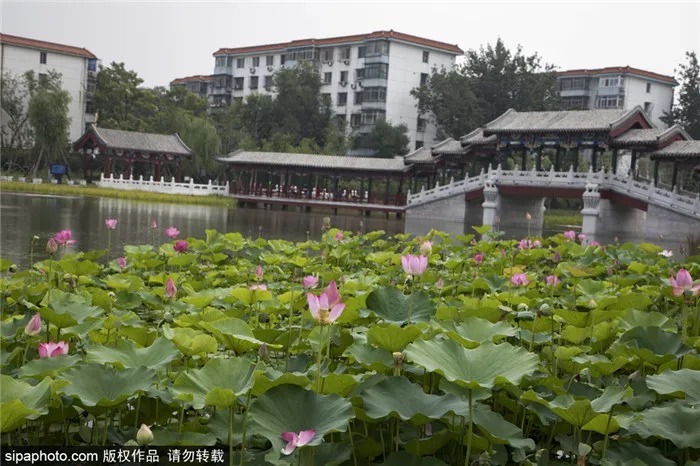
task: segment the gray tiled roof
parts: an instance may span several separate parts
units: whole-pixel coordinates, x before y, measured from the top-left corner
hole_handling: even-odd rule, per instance
[[[496,135],[484,136],[483,132],[484,128],[478,128],[467,135],[461,137],[461,143],[463,146],[472,145],[489,145],[498,143]]]
[[[92,129],[108,148],[119,150],[124,150],[155,153],[156,152],[176,155],[191,156],[192,152],[184,143],[177,134],[170,135],[147,133],[101,128],[97,128],[93,126]]]
[[[613,145],[642,144],[654,144],[676,134],[680,134],[686,139],[690,139],[690,136],[684,131],[682,127],[676,124],[666,129],[653,128],[649,129],[632,129],[615,138],[612,142]]]
[[[662,149],[652,152],[650,155],[652,159],[661,158],[687,158],[700,159],[700,141],[696,140],[688,140],[684,141],[676,141],[667,146]]]
[[[431,147],[433,154],[460,154],[464,153],[461,142],[452,138],[449,138]]]
[[[408,154],[404,158],[405,164],[422,163],[433,163],[433,156],[431,150],[427,147],[424,146]]]
[[[520,112],[510,109],[498,118],[484,126],[484,135],[502,133],[521,132],[521,133],[546,131],[551,132],[608,131],[615,128],[636,113],[645,114],[639,107],[629,110],[588,110],[566,111]]]
[[[298,167],[328,169],[387,172],[385,171],[403,172],[409,169],[404,163],[404,157],[383,158],[309,154],[249,151],[239,150],[227,155],[216,157],[219,162],[235,164],[262,165],[272,165],[286,167]]]

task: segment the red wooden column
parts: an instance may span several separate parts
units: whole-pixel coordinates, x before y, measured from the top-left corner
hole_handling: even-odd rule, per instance
[[[105,159],[104,176],[105,178],[109,178],[110,174],[110,162],[111,158],[109,155],[105,154]]]

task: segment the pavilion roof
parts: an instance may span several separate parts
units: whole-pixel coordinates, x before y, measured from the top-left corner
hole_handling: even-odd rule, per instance
[[[685,140],[692,139],[680,125],[676,124],[666,129],[659,128],[639,129],[631,129],[622,134],[614,139],[610,144],[617,145],[648,144],[655,145],[675,135],[679,135]]]
[[[431,147],[432,152],[434,155],[447,154],[463,154],[464,150],[460,141],[452,138],[449,138]]]
[[[386,172],[406,172],[409,168],[404,163],[404,158],[397,156],[390,158],[362,157],[293,153],[269,152],[238,150],[227,155],[216,157],[219,162],[238,165],[252,165],[309,168],[332,170],[359,171]]]
[[[404,164],[427,163],[433,163],[433,153],[429,147],[423,146],[408,154],[404,158]]]
[[[484,128],[478,128],[464,136],[462,136],[460,140],[462,146],[477,145],[491,145],[497,143],[497,138],[495,135],[485,136],[484,133]]]
[[[700,140],[685,140],[683,141],[676,141],[661,149],[650,153],[651,159],[686,159],[688,158],[700,160]]]
[[[89,129],[83,134],[79,140],[74,143],[74,148],[81,148],[87,140],[95,138],[98,144],[104,146],[106,150],[110,149],[118,151],[126,151],[146,153],[159,153],[189,157],[193,155],[191,149],[180,139],[179,135],[175,134],[169,135],[100,128],[91,125]]]
[[[611,131],[616,129],[632,118],[639,114],[647,121],[649,128],[654,126],[639,106],[629,110],[614,109],[610,110],[600,110],[547,111],[537,112],[520,112],[510,109],[494,120],[484,126],[483,132],[484,136],[502,133],[533,133],[538,132],[561,133],[599,131]]]

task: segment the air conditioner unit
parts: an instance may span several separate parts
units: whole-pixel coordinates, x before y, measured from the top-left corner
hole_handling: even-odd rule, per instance
[[[360,87],[363,87],[362,81],[357,81],[357,85]]]
[[[326,62],[326,63],[328,66],[332,66],[334,62],[331,60],[329,61]]]
[[[354,83],[352,83],[351,86],[352,89],[355,89],[356,88],[356,84]]]
[[[271,72],[271,70],[272,72],[274,68],[273,66],[269,66],[268,65],[267,70]]]
[[[348,59],[343,61],[345,62],[344,63],[345,65],[349,65],[350,64],[350,60]]]
[[[255,74],[256,72],[256,68],[250,68],[250,70],[249,70],[251,74]]]
[[[348,83],[345,81],[340,81],[339,84],[340,86],[345,87]]]

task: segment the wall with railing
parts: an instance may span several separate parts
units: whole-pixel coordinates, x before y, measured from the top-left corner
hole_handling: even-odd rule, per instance
[[[100,187],[127,190],[138,190],[150,192],[170,194],[179,194],[200,196],[209,195],[228,195],[229,189],[228,181],[225,185],[214,184],[211,179],[207,184],[195,184],[193,180],[187,183],[176,183],[174,177],[169,181],[165,181],[164,177],[161,177],[160,181],[154,181],[152,176],[145,180],[141,175],[137,180],[130,177],[126,179],[121,175],[117,178],[112,175],[106,179],[102,174],[100,180],[94,184]]]

